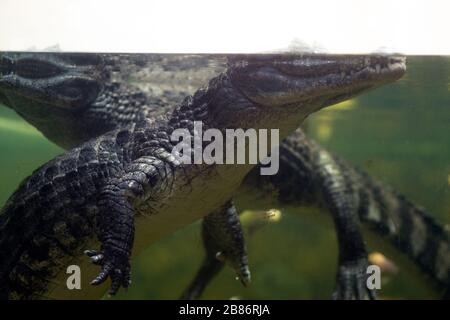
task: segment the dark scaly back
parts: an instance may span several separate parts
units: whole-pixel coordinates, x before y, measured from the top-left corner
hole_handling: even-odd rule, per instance
[[[92,104],[82,113],[78,114],[78,118],[69,120],[82,123],[86,122],[90,123],[86,128],[89,132],[93,126],[98,132],[90,132],[89,139],[111,130],[147,119],[153,120],[169,114],[188,96],[207,83],[212,78],[225,69],[225,62],[223,61],[216,66],[210,65],[214,61],[206,56],[188,55],[162,55],[116,54],[102,54],[106,76],[103,89]]]

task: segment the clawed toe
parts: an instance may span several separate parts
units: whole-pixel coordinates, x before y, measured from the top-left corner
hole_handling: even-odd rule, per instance
[[[91,285],[99,285],[105,282],[108,278],[111,278],[111,283],[110,288],[108,292],[109,295],[115,295],[120,287],[128,288],[131,282],[131,269],[129,264],[128,257],[124,256],[119,252],[115,251],[110,252],[109,254],[93,250],[86,250],[85,254],[90,257],[92,262],[97,265],[101,265],[102,267],[100,273],[91,281]]]
[[[97,265],[101,265],[103,261],[104,255],[100,252],[93,250],[86,250],[84,253],[89,257],[90,257],[93,264]]]

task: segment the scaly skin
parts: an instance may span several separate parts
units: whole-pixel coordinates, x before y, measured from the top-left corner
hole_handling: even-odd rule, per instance
[[[272,92],[275,94],[271,95],[270,92],[271,88],[266,85],[265,85],[263,89],[267,91],[268,87],[269,89],[269,94],[265,95],[263,100],[260,99],[261,97],[257,95],[253,95],[253,99],[255,99],[261,103],[261,101],[264,101],[264,103],[268,100],[270,104],[271,105],[276,104],[280,101],[280,97],[277,92]],[[258,78],[259,75],[267,78],[263,79],[263,82],[259,82],[262,84],[269,82],[270,84],[270,85],[274,85],[274,87],[276,87],[276,83],[270,83],[271,82],[273,82],[273,80],[269,78],[273,75],[269,73],[267,74],[264,72],[258,74],[258,72],[254,72],[257,78],[256,79],[261,81],[261,78]],[[118,280],[113,283],[112,290],[114,292],[119,284],[126,285],[127,279],[125,276],[118,277],[118,276],[113,274],[113,276]],[[332,103],[330,102],[338,101],[343,98],[340,94],[335,96],[327,97],[327,103]],[[104,266],[104,273],[99,276],[98,281],[99,282],[105,278],[108,274],[108,266],[107,264],[105,268]],[[346,91],[340,92],[343,93],[347,96],[352,94],[353,93],[351,89],[355,89],[359,90],[359,88],[355,88],[349,87],[351,88],[346,88]],[[95,255],[92,251],[90,255],[94,257],[94,260],[98,261],[102,255],[103,254]],[[266,61],[259,61],[258,63],[258,67],[263,67],[263,70],[265,66],[264,64],[268,62]],[[360,80],[360,84],[364,84],[364,81],[368,81],[365,75],[362,79],[358,79]],[[374,63],[381,62],[380,58],[372,58],[375,59]],[[255,93],[254,88],[250,88],[251,95]],[[243,83],[244,87],[244,90],[248,90],[249,88],[245,86],[245,82]],[[336,79],[334,78],[330,78],[331,82],[335,81]],[[293,89],[288,86],[287,91],[291,90]],[[287,64],[283,66],[281,67],[288,67],[289,65]],[[245,79],[246,74],[243,74],[243,79]],[[301,71],[305,71],[304,66]],[[359,63],[363,64],[362,61],[361,59]],[[340,83],[335,82],[337,83],[332,83],[335,85]],[[305,85],[305,83],[300,83],[301,85]],[[306,89],[311,89],[311,87],[307,87]],[[299,83],[295,83],[295,85],[299,85]],[[321,70],[318,70],[319,75]],[[107,112],[108,115],[112,112]],[[308,85],[312,85],[309,82]],[[366,86],[362,86],[363,89]],[[104,104],[103,107],[106,105],[108,104]],[[338,75],[340,76],[340,71]],[[314,89],[313,91],[312,89],[313,93],[314,95]],[[295,65],[293,68],[295,69]],[[323,92],[324,94],[327,92]],[[362,243],[362,239],[360,242]],[[363,247],[363,243],[361,246]],[[133,120],[132,118],[129,119]],[[266,76],[269,75],[269,77]],[[343,62],[342,60],[341,63]],[[341,71],[343,70],[338,70]],[[343,80],[345,79],[340,79]],[[253,82],[248,82],[251,83]],[[338,88],[341,89],[343,88]],[[350,239],[352,238],[347,238]],[[349,93],[350,90],[350,94]]]

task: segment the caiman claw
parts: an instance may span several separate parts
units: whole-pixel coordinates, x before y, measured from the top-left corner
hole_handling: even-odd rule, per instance
[[[111,285],[108,294],[111,295],[115,295],[120,287],[128,288],[131,282],[131,269],[128,255],[119,250],[109,249],[105,249],[104,251],[86,250],[85,254],[90,257],[93,263],[101,266],[101,272],[91,281],[91,285],[99,285],[106,281],[109,276],[111,279]]]

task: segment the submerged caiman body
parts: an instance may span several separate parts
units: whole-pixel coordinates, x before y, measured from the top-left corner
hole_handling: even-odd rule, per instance
[[[389,237],[396,246],[416,261],[426,273],[437,279],[442,287],[448,286],[448,239],[444,232],[422,211],[392,190],[374,181],[365,174],[333,156],[308,139],[300,129],[282,143],[280,153],[280,173],[274,176],[258,176],[256,169],[247,177],[240,192],[246,197],[258,199],[261,194],[268,193],[276,206],[304,204],[308,202],[325,207],[333,213],[338,233],[341,265],[348,270],[362,265],[354,264],[355,256],[364,259],[365,251],[363,246],[355,245],[361,242],[356,229],[349,234],[340,221],[356,220],[358,216],[376,231]],[[92,97],[81,103],[57,102],[68,107],[61,112],[62,116],[55,121],[50,119],[59,112],[53,112],[57,103],[53,102],[48,110],[41,110],[40,123],[28,108],[37,108],[31,104],[14,103],[13,99],[5,95],[5,103],[11,106],[52,140],[64,147],[69,147],[86,140],[87,136],[95,136],[113,127],[118,127],[147,118],[153,118],[171,109],[174,101],[187,94],[180,89],[158,93],[158,98],[145,96],[141,91],[127,86],[123,82],[119,84],[109,81],[116,62],[106,59],[91,64],[88,74],[95,77],[100,86],[94,87]],[[78,248],[87,246],[81,239],[91,239],[93,230],[92,218],[97,214],[94,209],[89,218],[70,215],[71,219],[66,218],[59,222],[59,232],[63,242],[75,242],[71,244]],[[55,275],[40,273],[33,262],[22,261],[12,274],[16,282],[28,271],[28,279],[20,288],[28,293],[14,293],[19,297],[32,297],[48,290],[48,283],[45,290],[33,287],[33,283],[40,283],[33,275],[33,270],[39,280],[45,279],[51,283]],[[196,297],[213,274],[222,266],[214,257],[207,256],[203,269],[183,297]],[[62,178],[66,173],[73,172],[74,164],[67,160],[57,162],[59,181],[68,186],[78,179],[73,176]],[[89,159],[77,158],[78,166],[85,162],[84,168],[86,176],[108,175],[95,165],[89,165]],[[55,259],[57,264],[64,265],[78,259],[64,251]],[[49,251],[61,245],[58,240],[50,241],[44,237],[43,242]],[[70,203],[71,198],[87,198],[81,194],[71,194],[66,189],[66,202]],[[76,126],[72,131],[54,127],[57,120],[64,126]],[[45,182],[48,177],[35,174],[31,180]],[[113,155],[116,165],[127,161],[119,155]],[[82,212],[87,203],[80,203],[74,212]],[[49,266],[43,263],[43,270],[60,270],[55,266]],[[99,146],[112,140],[114,135],[103,139]],[[50,196],[45,193],[34,197],[42,197],[48,201]],[[34,198],[25,200],[24,204],[40,200]],[[49,233],[55,232],[55,225],[50,224]],[[72,70],[76,73],[84,70],[78,67]],[[87,152],[78,149],[78,156]],[[17,194],[28,193],[18,189]],[[15,201],[8,206],[18,206]],[[338,282],[346,279],[338,276]],[[73,111],[76,116],[68,117]],[[74,235],[64,238],[63,234]],[[39,261],[47,261],[42,256]],[[340,298],[352,298],[344,295]],[[112,165],[107,162],[103,166]],[[88,207],[95,208],[91,203]],[[51,54],[50,60],[55,59]]]

